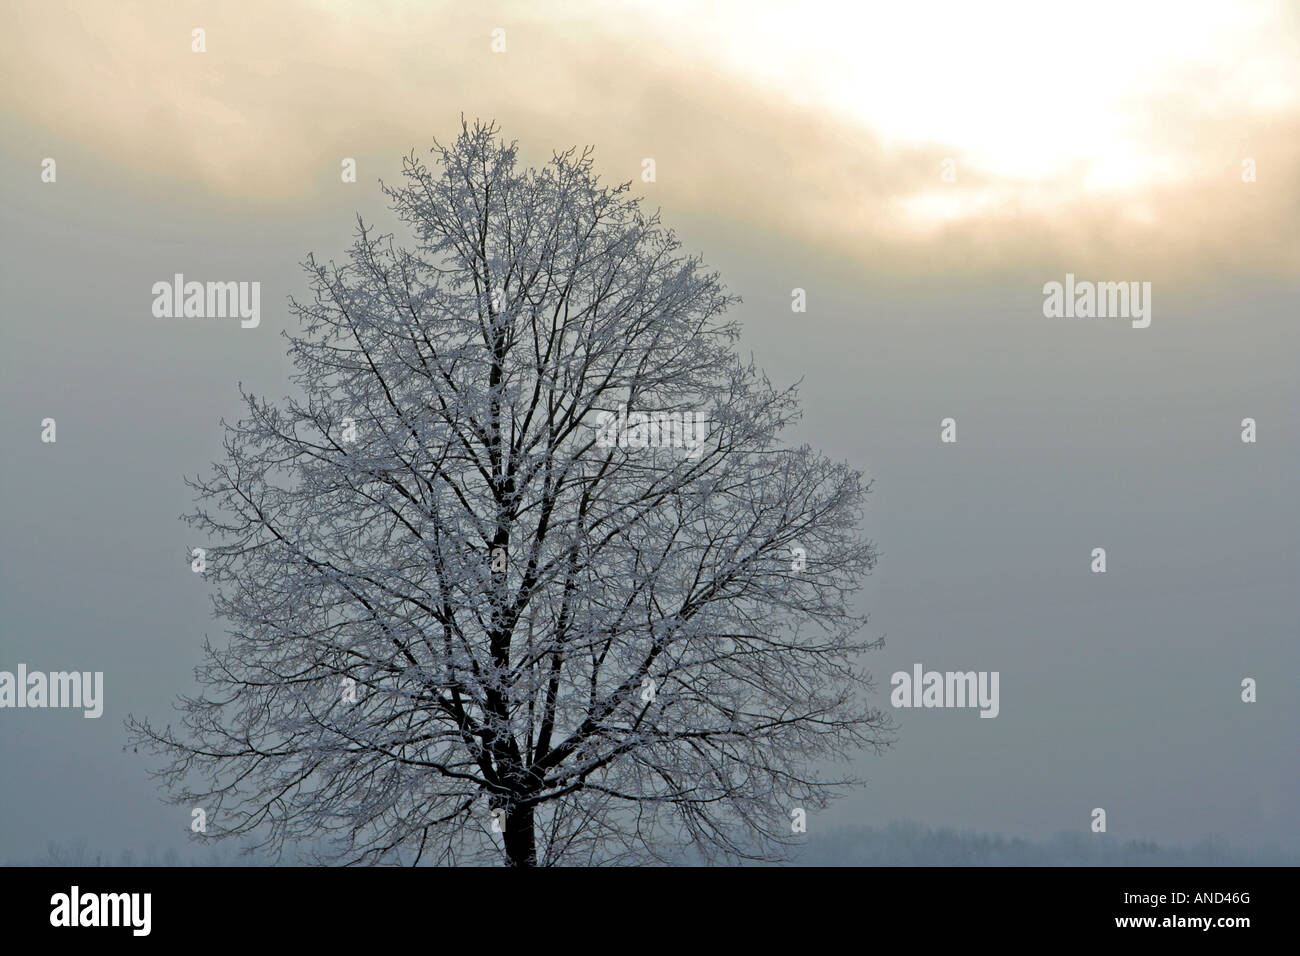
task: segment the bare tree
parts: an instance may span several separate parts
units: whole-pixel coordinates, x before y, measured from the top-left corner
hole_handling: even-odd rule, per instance
[[[816,809],[854,780],[826,775],[827,760],[889,742],[888,718],[867,703],[861,625],[852,597],[875,555],[857,528],[867,488],[858,472],[778,437],[799,414],[794,389],[780,390],[733,352],[738,327],[720,317],[735,300],[627,191],[598,184],[589,151],[557,153],[544,168],[522,171],[494,125],[473,124],[449,147],[434,144],[435,170],[408,156],[402,186],[383,190],[416,241],[409,251],[360,222],[347,264],[306,262],[315,296],[293,306],[303,330],[289,339],[300,397],[275,404],[245,393],[246,419],[226,427],[225,458],[195,482],[196,510],[186,518],[205,533],[216,615],[229,625],[229,647],[207,645],[200,698],[182,697],[183,730],[130,719],[133,740],[169,757],[158,773],[176,803],[206,808],[210,837],[255,833],[258,846],[280,852],[288,841],[316,840],[327,860],[359,863],[498,860],[518,865],[676,860],[689,848],[711,861],[780,857],[792,841],[791,811]]]

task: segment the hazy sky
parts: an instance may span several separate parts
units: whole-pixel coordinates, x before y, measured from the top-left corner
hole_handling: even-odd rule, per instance
[[[895,669],[999,670],[1002,712],[991,721],[964,710],[903,711],[895,750],[854,763],[870,785],[809,826],[908,819],[1033,837],[1087,828],[1092,807],[1107,808],[1110,838],[1192,842],[1204,835],[1300,850],[1296,612],[1300,228],[1300,3],[685,3],[64,3],[18,0],[0,34],[0,181],[4,203],[0,401],[0,666],[105,671],[105,715],[0,709],[0,860],[80,837],[105,848],[185,846],[189,813],[159,802],[142,756],[121,753],[127,712],[162,720],[199,660],[203,634],[222,635],[185,555],[197,543],[176,517],[190,505],[183,481],[220,453],[219,418],[237,416],[236,382],[277,398],[286,391],[286,297],[305,294],[302,258],[342,256],[358,213],[391,229],[377,181],[398,179],[401,155],[456,136],[461,115],[496,119],[530,164],[575,144],[594,144],[601,174],[632,185],[742,298],[743,344],[779,383],[802,378],[805,418],[797,435],[864,469],[875,481],[867,522],[882,557],[861,598],[886,646],[872,661],[884,705]],[[175,275],[262,282],[262,325],[154,319],[150,286]],[[1043,317],[1044,282],[1080,279],[1152,282],[1153,323]],[[942,418],[958,420],[958,443],[939,443]],[[1259,680],[1258,703],[1240,701],[1241,678]],[[1107,548],[1107,574],[1089,572],[1092,548]],[[58,420],[57,444],[39,441],[44,417]],[[1241,443],[1242,418],[1258,421],[1258,442]],[[793,288],[807,290],[808,313],[791,313]],[[357,160],[357,183],[340,181],[342,159]],[[41,182],[42,159],[57,161],[57,182]],[[193,28],[206,31],[206,53],[191,52]],[[643,159],[655,159],[655,182],[641,181]]]

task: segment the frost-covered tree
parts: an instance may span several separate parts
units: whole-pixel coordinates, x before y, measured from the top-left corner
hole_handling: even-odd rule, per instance
[[[227,427],[223,459],[193,483],[217,615],[229,628],[228,647],[205,646],[201,697],[181,697],[182,729],[130,719],[133,740],[168,756],[158,771],[176,804],[205,807],[210,837],[246,834],[274,852],[303,839],[324,847],[326,860],[362,863],[502,861],[517,865],[780,857],[792,841],[792,810],[818,808],[853,780],[827,774],[828,760],[888,742],[888,718],[867,703],[860,653],[869,648],[852,596],[875,559],[858,526],[866,489],[860,474],[805,447],[785,447],[779,435],[798,415],[797,399],[735,356],[736,325],[721,316],[736,300],[622,187],[600,186],[588,151],[557,154],[544,168],[521,170],[494,125],[473,124],[449,147],[434,145],[434,169],[410,155],[401,186],[384,190],[413,239],[408,249],[360,223],[346,265],[307,260],[314,296],[292,304],[303,328],[289,339],[299,396],[277,404],[245,393],[246,419]]]

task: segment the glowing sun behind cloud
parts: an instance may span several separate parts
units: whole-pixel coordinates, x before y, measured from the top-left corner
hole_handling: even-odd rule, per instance
[[[1239,125],[1297,108],[1300,103],[1300,46],[1295,29],[1278,29],[1296,18],[1296,9],[1269,0],[1152,2],[1047,3],[1031,0],[976,4],[960,0],[853,4],[816,0],[797,4],[729,0],[704,8],[687,0],[643,0],[636,29],[659,27],[664,43],[690,45],[768,91],[811,109],[831,111],[870,132],[884,147],[942,146],[952,157],[952,176],[911,195],[897,197],[898,208],[919,226],[975,217],[1007,202],[1044,212],[1086,200],[1139,195],[1152,188],[1165,189],[1203,174],[1207,143],[1188,131],[1235,119]],[[1129,211],[1138,222],[1145,216],[1140,200]]]

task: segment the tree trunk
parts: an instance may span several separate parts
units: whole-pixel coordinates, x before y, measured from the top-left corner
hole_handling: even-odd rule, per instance
[[[534,808],[532,804],[524,805],[512,804],[507,809],[505,824],[504,841],[508,865],[520,867],[536,867],[536,856],[534,826]]]

